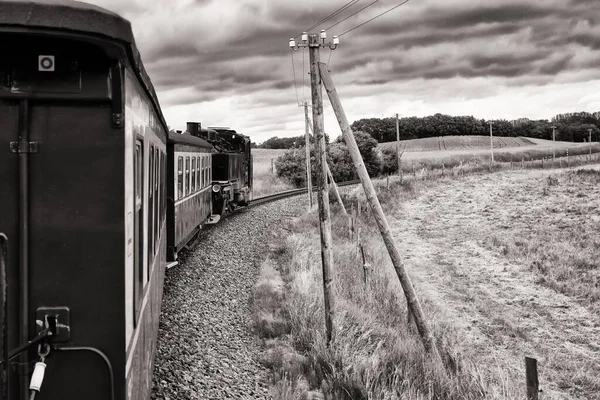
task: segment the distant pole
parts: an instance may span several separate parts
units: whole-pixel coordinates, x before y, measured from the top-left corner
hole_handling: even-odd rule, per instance
[[[325,150],[323,104],[321,78],[319,70],[320,54],[320,44],[318,35],[310,34],[308,42],[310,63],[312,108],[313,118],[313,130],[315,142],[316,173],[317,179],[320,228],[322,260],[323,280],[327,343],[329,345],[332,339],[334,310],[333,297],[333,274],[332,239],[329,200],[329,194],[327,180],[327,168]]]
[[[494,158],[493,141],[493,136],[492,129],[493,121],[491,121],[489,122],[490,130],[490,140],[491,158],[491,164],[495,163],[494,162]]]
[[[307,187],[309,199],[310,208],[312,209],[313,205],[312,186],[311,166],[310,151],[310,138],[309,129],[308,106],[308,102],[305,101],[303,105],[304,109],[305,117],[305,137],[306,159],[307,183]]]
[[[400,174],[401,170],[401,165],[400,152],[399,147],[400,149],[400,142],[399,144],[400,139],[399,128],[399,117],[398,113],[395,114],[396,118],[396,140],[397,138],[396,145],[397,158],[398,170],[398,174]]]
[[[555,147],[556,149],[555,142],[555,134],[556,126],[553,125],[552,127],[553,131],[552,133],[553,135],[553,164],[555,160]]]
[[[589,135],[589,140],[588,138],[589,144],[589,154],[591,158],[592,150],[592,146],[591,135],[592,129],[588,129]]]

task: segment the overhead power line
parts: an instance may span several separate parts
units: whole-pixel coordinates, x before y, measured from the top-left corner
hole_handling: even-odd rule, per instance
[[[299,103],[298,91],[296,79],[295,68],[293,54],[293,52],[295,51],[291,50],[291,57],[293,74],[294,84],[296,95],[297,103]]]
[[[360,1],[361,0],[351,0],[343,6],[338,9],[329,15],[310,27],[305,30],[304,32],[308,32],[334,17],[352,6]],[[298,35],[294,38],[297,38],[302,35],[302,33]]]
[[[352,28],[338,35],[338,37],[340,37],[374,20],[380,17],[409,2],[411,0],[404,0],[404,1],[391,8],[384,12]]]
[[[374,0],[374,1],[368,4],[364,7],[360,9],[352,14],[331,26],[325,29],[328,30],[336,26],[350,18],[355,15],[370,7],[379,1],[380,0]]]

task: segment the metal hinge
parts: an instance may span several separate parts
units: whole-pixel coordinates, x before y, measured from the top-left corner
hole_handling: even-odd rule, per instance
[[[10,142],[9,148],[11,153],[36,153],[38,152],[38,148],[39,142],[26,142],[22,141],[20,142]]]

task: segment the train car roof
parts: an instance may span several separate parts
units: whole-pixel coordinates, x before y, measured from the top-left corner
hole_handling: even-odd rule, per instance
[[[185,144],[192,145],[198,147],[213,149],[213,145],[207,141],[201,138],[192,135],[188,133],[183,133],[181,134],[177,133],[169,132],[168,137],[168,143]]]
[[[149,95],[154,103],[156,111],[165,129],[167,125],[161,110],[155,90],[143,65],[139,51],[136,45],[130,22],[117,14],[95,5],[73,0],[0,0],[0,25],[26,28],[52,30],[90,35],[123,43],[129,56],[129,61]]]

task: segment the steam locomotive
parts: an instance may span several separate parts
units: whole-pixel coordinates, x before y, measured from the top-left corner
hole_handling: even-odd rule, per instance
[[[99,7],[71,0],[0,0],[0,150],[0,269],[0,393],[3,399],[19,400],[30,399],[143,400],[149,398],[165,269],[177,262],[177,256],[205,224],[217,223],[226,214],[247,204],[252,199],[252,164],[249,138],[227,127],[204,128],[197,122],[188,122],[186,132],[168,130],[152,83],[145,70],[128,20]]]

